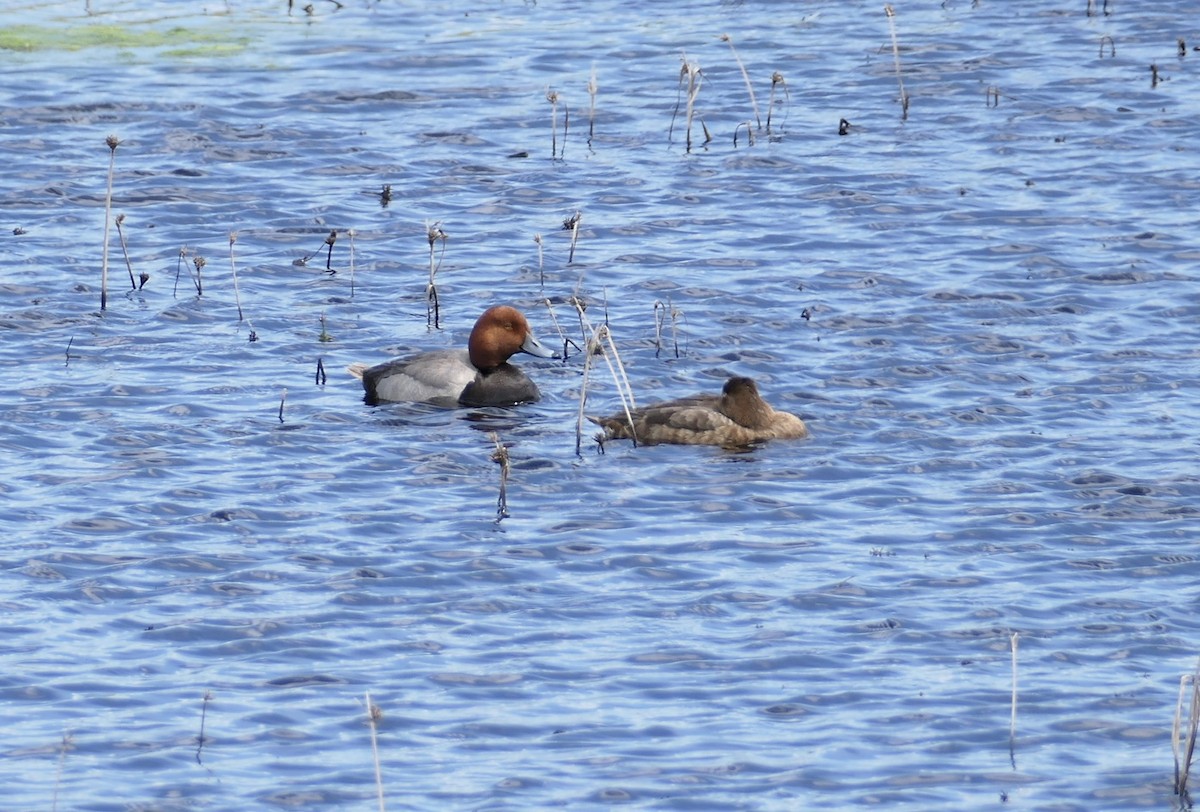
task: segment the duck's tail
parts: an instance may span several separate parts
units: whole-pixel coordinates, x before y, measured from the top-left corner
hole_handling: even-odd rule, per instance
[[[368,369],[368,365],[363,363],[352,363],[345,369],[354,377],[361,380],[366,369]]]

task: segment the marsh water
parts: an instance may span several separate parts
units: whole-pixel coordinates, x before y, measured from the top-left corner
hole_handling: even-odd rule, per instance
[[[1180,681],[1200,656],[1199,401],[1200,36],[1192,3],[979,2],[845,2],[365,2],[80,2],[14,0],[0,10],[0,370],[0,773],[4,810],[377,809],[380,786],[388,809],[1174,809],[1171,727]],[[585,342],[572,297],[610,329],[639,403],[718,389],[728,375],[751,375],[774,406],[802,415],[812,438],[745,449],[595,443],[590,428],[576,441]],[[521,360],[544,394],[538,404],[484,410],[367,405],[345,366],[463,342],[477,314],[498,301],[522,307],[542,340],[570,350],[565,361]],[[588,382],[587,413],[615,411],[618,391],[598,357]],[[109,158],[113,174],[106,310],[100,304]],[[508,449],[507,516],[498,517],[497,438]],[[427,325],[431,228],[434,239],[439,328]],[[686,65],[697,86],[688,147]],[[579,214],[574,254],[562,222]]]

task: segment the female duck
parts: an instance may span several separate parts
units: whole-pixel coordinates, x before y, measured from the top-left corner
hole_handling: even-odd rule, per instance
[[[725,384],[721,395],[701,395],[650,405],[632,411],[632,424],[624,413],[605,418],[589,418],[604,428],[607,439],[631,439],[646,445],[662,443],[717,445],[735,447],[773,439],[791,439],[807,437],[808,433],[804,422],[795,415],[775,410],[761,398],[754,380],[744,377],[731,377]]]
[[[519,351],[547,359],[558,357],[538,342],[521,312],[510,306],[496,306],[485,311],[476,322],[471,332],[466,350],[435,350],[404,359],[388,361],[369,368],[362,364],[351,365],[349,372],[362,379],[366,402],[371,405],[386,402],[426,402],[445,405],[484,406],[504,406],[539,400],[540,392],[532,380],[508,359]]]

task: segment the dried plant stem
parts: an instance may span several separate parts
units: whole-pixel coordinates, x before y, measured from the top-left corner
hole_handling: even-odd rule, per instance
[[[756,127],[761,130],[762,124],[752,83],[747,70],[738,53],[729,34],[724,34],[719,38],[723,41],[728,43],[741,72],[750,98],[755,117]]]
[[[212,700],[212,692],[206,691],[202,699],[202,709],[199,733],[197,739],[196,760],[199,765],[203,766],[201,756],[202,749],[206,740],[205,735],[206,715],[208,703]]]
[[[659,357],[662,347],[662,328],[663,322],[669,315],[671,322],[671,332],[673,344],[674,356],[677,360],[680,356],[677,331],[677,318],[682,314],[670,302],[666,303],[657,300],[654,304],[656,335],[656,349],[655,358]]]
[[[105,214],[103,233],[101,291],[100,307],[101,311],[105,311],[107,306],[107,286],[108,264],[109,234],[109,224],[111,216],[113,186],[115,167],[115,151],[120,142],[114,134],[106,137],[106,144],[110,150],[110,161],[107,178]]]
[[[280,423],[284,423],[284,410],[287,394],[287,389],[285,388],[282,390],[278,413],[278,419]]]
[[[883,7],[889,23],[896,74],[902,107],[902,121],[906,121],[909,104],[909,97],[903,85],[897,33],[895,23],[895,12],[891,5],[887,4]]]
[[[553,161],[558,156],[557,137],[557,120],[558,94],[554,89],[547,89],[546,98],[551,105],[552,113],[551,119],[552,145],[552,152],[551,156]]]
[[[769,136],[771,129],[772,115],[775,102],[775,91],[777,86],[782,86],[784,99],[786,104],[790,106],[790,95],[788,91],[787,84],[781,72],[776,71],[772,75],[772,83],[768,106],[768,113],[766,129]],[[785,119],[786,121],[787,108],[785,105]]]
[[[63,734],[59,747],[59,755],[56,768],[54,788],[52,798],[52,812],[57,812],[58,807],[57,804],[59,791],[61,786],[66,756],[69,750],[73,749],[73,735],[69,730]]]
[[[193,280],[199,297],[203,295],[202,278],[202,270],[206,265],[206,258],[197,255],[193,259],[193,264],[195,268],[195,276]]]
[[[571,240],[568,260],[568,264],[572,264],[579,233],[579,227],[582,217],[581,212],[577,210],[573,215],[564,220],[562,228],[571,232]]]
[[[238,312],[239,322],[244,320],[243,312],[240,301],[240,294],[235,257],[234,246],[237,240],[237,232],[231,232],[229,235],[229,244],[231,271],[235,296],[235,301]]]
[[[331,265],[333,247],[337,239],[337,233],[335,229],[330,231],[324,242],[327,247],[327,256],[326,271],[331,274],[335,274],[336,272]]]
[[[586,343],[584,367],[576,432],[576,455],[581,454],[583,426],[586,419],[585,411],[588,385],[592,360],[597,354],[604,358],[618,391],[626,417],[629,422],[634,445],[637,443],[633,427],[632,409],[636,408],[631,386],[607,323],[592,329],[579,298],[575,297],[574,302],[582,324],[590,334]]]
[[[378,745],[377,730],[378,723],[382,718],[382,710],[372,702],[369,691],[365,695],[370,732],[378,805],[380,812],[385,812],[385,801],[380,758]]]
[[[1200,724],[1200,661],[1198,661],[1195,672],[1181,676],[1177,705],[1172,732],[1172,744],[1175,766],[1175,794],[1182,796],[1186,795],[1191,763],[1193,758],[1198,728]],[[1184,717],[1185,703],[1188,709]]]
[[[596,105],[596,98],[598,91],[598,85],[595,65],[593,64],[589,81],[587,87],[590,99],[589,114],[589,128],[588,143],[590,147],[594,134],[595,113]]]
[[[435,277],[443,259],[448,236],[441,228],[441,222],[439,221],[427,225],[427,238],[429,246],[429,279],[426,291],[427,317],[427,326],[432,326],[436,329],[440,329],[440,306],[438,294],[435,282]],[[435,250],[435,246],[440,241],[442,247],[439,255]]]
[[[741,128],[745,127],[747,135],[748,146],[754,146],[755,140],[754,131],[751,122],[747,121],[738,124],[735,128],[733,140],[733,143],[736,148],[738,141],[738,134]]]
[[[1011,668],[1012,672],[1011,687],[1010,746],[1010,755],[1015,749],[1015,739],[1018,697],[1018,650],[1019,636],[1018,632],[1013,632],[1010,639],[1011,649]]]
[[[540,233],[535,233],[533,239],[537,246],[538,258],[538,265],[540,286],[544,287],[544,262],[543,241]]]
[[[501,441],[498,433],[493,431],[488,434],[496,446],[491,458],[500,465],[500,480],[497,507],[497,523],[509,516],[507,508],[507,481],[511,470],[510,461],[507,449]]]
[[[126,241],[122,227],[125,217],[123,213],[115,218],[114,222],[117,228],[119,240],[121,245],[124,259],[126,263],[131,283],[131,290],[137,291],[138,287],[137,283],[134,278]]]
[[[699,92],[702,75],[699,66],[695,63],[688,62],[685,57],[681,75],[681,82],[685,77],[687,81],[687,95],[685,120],[686,124],[686,150],[690,153],[692,146],[692,125],[695,109],[695,101]]]
[[[353,299],[355,290],[355,264],[356,260],[355,245],[356,230],[352,227],[348,232],[350,243],[350,298]]]
[[[694,114],[694,104],[699,91],[703,75],[698,65],[687,60],[686,54],[683,53],[677,93],[677,99],[668,131],[668,143],[672,139],[675,120],[678,116],[680,104],[686,91],[685,111],[686,131],[686,149],[690,153],[692,144],[691,131]],[[705,144],[711,139],[705,126],[701,123],[705,131],[706,139]]]

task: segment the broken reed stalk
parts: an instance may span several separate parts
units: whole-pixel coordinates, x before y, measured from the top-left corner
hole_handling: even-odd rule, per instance
[[[568,358],[568,348],[571,346],[579,347],[574,342],[565,335],[557,319],[553,304],[549,298],[543,300],[546,306],[555,331],[563,343],[563,359],[564,364]]]
[[[350,243],[350,298],[353,299],[355,290],[355,244],[356,230],[352,227],[348,232]]]
[[[495,445],[495,449],[490,458],[500,466],[500,479],[496,518],[497,524],[509,515],[507,508],[507,481],[511,470],[510,461],[507,449],[501,441],[497,432],[493,431],[488,433]]]
[[[573,258],[577,242],[579,231],[579,226],[582,217],[581,212],[577,210],[572,216],[564,219],[562,229],[571,232],[571,240],[569,252],[568,264],[573,263]]]
[[[590,148],[594,133],[595,112],[596,104],[596,98],[598,91],[598,85],[595,65],[593,64],[587,88],[590,97],[589,116],[589,127],[588,144]]]
[[[373,758],[378,805],[380,812],[385,812],[385,804],[381,765],[377,736],[377,726],[383,715],[381,708],[373,703],[368,690],[365,695]]]
[[[178,283],[181,273],[181,269],[188,250],[186,246],[182,246],[177,257],[177,269],[172,293],[173,298],[177,298]]]
[[[692,125],[695,109],[695,101],[698,95],[702,74],[698,65],[687,61],[685,55],[681,76],[681,83],[686,76],[687,83],[686,120],[686,151],[690,153],[692,146]]]
[[[235,301],[238,312],[239,322],[244,320],[242,307],[240,301],[240,295],[238,279],[235,258],[234,246],[237,240],[237,232],[230,232],[229,237],[229,246],[231,270],[235,295]]]
[[[757,128],[762,129],[762,123],[756,98],[748,72],[735,48],[731,37],[727,34],[722,34],[720,38],[723,41],[728,43],[735,59],[743,76],[753,109]]]
[[[665,304],[657,300],[654,305],[656,334],[656,359],[660,356],[662,345],[662,323],[669,314],[671,321],[671,331],[675,359],[680,357],[677,332],[677,317],[682,314],[669,302]]]
[[[746,121],[738,124],[735,128],[733,140],[733,143],[736,149],[738,142],[738,133],[742,127],[746,127],[748,145],[752,147],[755,143],[754,131],[750,122]]]
[[[193,263],[196,272],[193,280],[199,297],[203,295],[202,282],[202,270],[206,265],[206,259],[198,255],[193,258]]]
[[[441,228],[441,221],[437,221],[431,224],[427,224],[427,238],[429,246],[429,279],[426,291],[427,317],[427,326],[432,326],[436,329],[440,329],[440,309],[435,277],[443,259],[448,236]],[[435,244],[441,242],[441,253],[435,258]]]
[[[315,375],[315,384],[319,386],[324,386],[327,382],[327,375],[323,365],[323,359],[318,357]]]
[[[131,290],[136,291],[138,287],[133,274],[130,258],[128,253],[127,246],[122,227],[125,217],[123,213],[117,216],[114,221],[118,232],[119,239],[122,249],[124,259],[126,263],[131,283]]]
[[[583,376],[580,393],[580,400],[576,432],[576,454],[581,455],[583,425],[586,419],[585,411],[586,407],[587,389],[593,357],[598,354],[604,358],[618,391],[626,417],[629,423],[634,445],[638,445],[633,425],[632,410],[636,407],[630,383],[609,328],[606,323],[593,328],[586,316],[580,300],[576,297],[574,302],[582,324],[590,334],[586,343]]]
[[[52,796],[52,803],[51,812],[57,812],[57,806],[58,796],[61,785],[66,755],[73,745],[73,735],[70,731],[66,731],[63,735],[59,748],[59,755],[56,768],[54,789]]]
[[[898,83],[902,108],[902,121],[906,121],[909,104],[909,98],[903,84],[899,51],[895,22],[895,12],[891,5],[887,4],[884,8],[889,24],[896,75]]]
[[[330,231],[324,242],[327,247],[327,256],[326,271],[331,274],[337,273],[331,266],[332,254],[332,250],[337,238],[337,233],[335,229]]]
[[[668,142],[672,142],[675,119],[678,117],[680,104],[686,87],[686,103],[685,107],[686,127],[686,148],[689,153],[691,149],[691,128],[694,115],[694,103],[697,96],[702,78],[702,73],[698,65],[687,60],[686,54],[683,53],[677,91],[677,99],[668,131]],[[702,121],[700,121],[706,135],[705,144],[712,139]]]
[[[557,113],[558,95],[556,91],[552,89],[547,89],[546,98],[551,105],[552,111],[551,123],[552,141],[552,161],[558,156],[557,140]]]
[[[1181,676],[1177,705],[1172,732],[1172,744],[1175,766],[1175,794],[1185,797],[1200,719],[1200,659],[1195,670],[1191,675],[1186,674]],[[1185,702],[1188,706],[1186,719],[1184,715]],[[1190,685],[1190,702],[1187,697]]]
[[[1010,739],[1010,755],[1015,751],[1015,738],[1018,696],[1018,646],[1019,636],[1018,632],[1013,632],[1010,639],[1011,647],[1011,663],[1012,675],[1011,698]]]
[[[107,178],[105,214],[103,234],[101,293],[100,308],[102,312],[106,310],[107,300],[108,253],[109,245],[109,224],[111,216],[112,195],[115,167],[115,152],[119,142],[116,136],[110,134],[106,139],[106,144],[110,150],[110,161]]]
[[[540,286],[544,288],[544,266],[543,243],[541,233],[535,233],[533,239],[537,246],[538,256],[538,268],[539,272]]]
[[[788,91],[787,84],[781,72],[776,71],[772,75],[772,82],[770,95],[768,105],[768,114],[766,126],[766,130],[769,137],[771,130],[772,115],[775,102],[775,91],[777,85],[782,85],[784,101],[790,106],[790,95]],[[788,108],[785,105],[785,112],[784,117],[786,121]]]
[[[212,699],[212,695],[210,691],[206,691],[202,699],[202,708],[199,733],[197,739],[197,747],[195,755],[196,760],[199,765],[203,766],[201,757],[202,749],[206,740],[205,737],[205,732],[207,705]]]
[[[285,387],[282,391],[278,414],[278,419],[280,423],[284,423],[284,416],[283,418],[285,404],[287,395],[287,390]]]
[[[1105,44],[1107,40],[1110,50],[1110,58],[1115,58],[1115,42],[1110,35],[1105,35],[1100,38],[1099,58],[1104,58]]]

